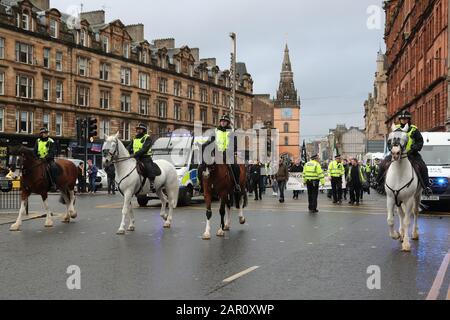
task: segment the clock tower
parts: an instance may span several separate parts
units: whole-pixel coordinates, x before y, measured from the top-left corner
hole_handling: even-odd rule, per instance
[[[286,44],[282,66],[281,70],[279,87],[277,91],[276,98],[274,102],[274,127],[279,130],[279,145],[280,155],[294,161],[300,157],[300,102],[294,82],[294,76],[290,59],[288,45]]]

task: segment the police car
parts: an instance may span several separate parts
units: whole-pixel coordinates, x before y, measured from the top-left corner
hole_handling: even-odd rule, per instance
[[[450,133],[436,132],[423,132],[424,144],[421,154],[427,166],[433,195],[429,196],[422,196],[422,203],[428,206],[431,206],[450,202]]]

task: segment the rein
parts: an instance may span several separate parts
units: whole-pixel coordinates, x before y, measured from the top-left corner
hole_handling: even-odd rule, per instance
[[[414,168],[411,163],[412,172],[412,176],[410,181],[405,185],[401,188],[397,190],[395,190],[392,188],[386,183],[385,184],[388,189],[394,194],[395,202],[396,206],[399,207],[402,205],[402,202],[398,200],[399,193],[406,188],[409,188],[413,182],[414,180]],[[401,159],[403,159],[407,158],[407,154],[406,156],[402,156]],[[391,162],[393,162],[392,160]]]

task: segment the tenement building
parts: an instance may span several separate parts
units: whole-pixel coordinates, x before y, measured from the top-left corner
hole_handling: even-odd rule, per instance
[[[126,141],[131,139],[136,125],[140,122],[146,123],[155,135],[167,133],[179,128],[193,130],[194,121],[202,121],[204,127],[209,128],[218,124],[220,116],[229,110],[231,90],[230,71],[219,69],[214,58],[200,59],[199,49],[186,46],[176,47],[174,39],[163,39],[147,41],[144,36],[144,24],[125,25],[119,20],[105,22],[105,11],[83,12],[77,17],[69,16],[50,6],[49,0],[29,1],[0,0],[0,141],[2,145],[31,144],[37,136],[40,127],[47,127],[57,143],[59,155],[75,156],[78,145],[76,141],[76,120],[94,116],[98,121],[98,135],[90,152],[97,151],[105,135],[120,132],[120,138]],[[243,74],[236,73],[236,127],[246,129],[252,126],[253,81],[250,74],[246,73],[245,65],[241,63],[238,70],[245,70]]]
[[[448,1],[442,0],[425,0],[421,1],[405,0],[384,1],[384,7],[386,14],[386,20],[385,35],[387,63],[387,87],[388,125],[395,121],[396,116],[403,110],[409,110],[413,115],[413,120],[422,131],[446,131],[446,123],[449,119],[448,108],[448,85],[447,81],[448,67]]]

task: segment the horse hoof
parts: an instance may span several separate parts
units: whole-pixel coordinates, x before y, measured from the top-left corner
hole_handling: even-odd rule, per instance
[[[167,223],[164,223],[163,227],[167,229],[169,229],[171,227],[171,223],[167,221],[165,222]]]
[[[411,251],[410,246],[411,245],[407,244],[403,243],[402,247],[402,251],[405,252],[409,252]]]
[[[16,224],[11,225],[9,230],[12,231],[20,231],[20,225],[15,223]]]
[[[220,237],[224,237],[225,232],[221,229],[220,228],[217,232],[217,236]]]
[[[66,218],[62,220],[62,223],[66,223],[66,224],[70,223],[70,218]]]
[[[391,236],[391,238],[394,240],[400,240],[400,238],[401,238],[399,233],[396,231]]]
[[[239,221],[241,225],[242,225],[246,223],[246,219],[244,218],[239,218]]]
[[[48,221],[50,222],[45,222],[45,226],[46,228],[50,228],[53,227],[53,221]]]
[[[70,214],[70,216],[73,220],[74,219],[77,217],[77,212],[74,212]]]
[[[127,229],[127,231],[135,231],[135,226],[129,226]]]
[[[120,229],[115,233],[118,235],[124,235],[125,234],[125,230],[124,229]]]
[[[205,233],[204,235],[203,233],[202,239],[205,240],[210,240],[211,238],[210,234]]]
[[[224,229],[222,230],[226,231],[230,231],[230,226],[225,225]]]
[[[419,234],[414,234],[413,233],[412,240],[417,241],[419,240]]]
[[[161,217],[165,222],[167,220],[168,216],[169,215],[161,215]]]

